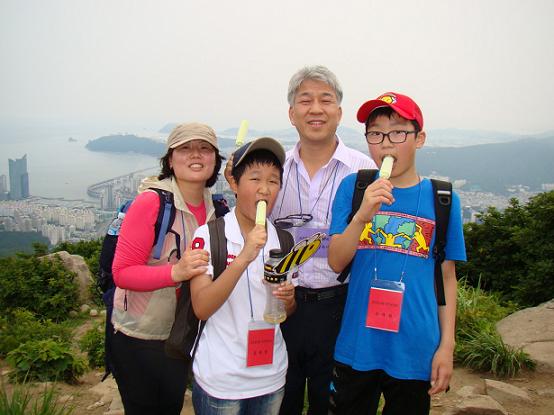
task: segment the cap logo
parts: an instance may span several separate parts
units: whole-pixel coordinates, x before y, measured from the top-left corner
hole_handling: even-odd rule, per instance
[[[384,94],[377,98],[377,99],[382,101],[388,104],[395,104],[397,101],[397,99],[395,95],[389,94]]]

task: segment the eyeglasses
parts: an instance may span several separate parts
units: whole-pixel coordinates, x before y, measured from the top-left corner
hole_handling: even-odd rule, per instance
[[[313,218],[312,214],[302,213],[300,214],[292,214],[282,218],[278,218],[274,220],[274,226],[281,229],[289,229],[295,227],[301,227],[310,222]]]
[[[366,137],[366,141],[370,144],[379,144],[383,142],[385,137],[387,137],[391,143],[398,144],[403,143],[406,141],[408,134],[417,134],[417,131],[394,130],[387,133],[382,132],[378,131],[367,131],[365,135]]]

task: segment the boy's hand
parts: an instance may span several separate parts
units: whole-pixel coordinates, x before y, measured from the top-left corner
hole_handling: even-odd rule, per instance
[[[207,271],[209,256],[209,252],[202,249],[198,249],[192,250],[190,243],[189,245],[179,261],[173,265],[171,272],[171,277],[174,282],[180,282],[191,279],[195,277],[206,273]]]
[[[260,250],[265,246],[267,239],[267,232],[265,226],[261,225],[255,225],[253,229],[246,235],[246,239],[245,244],[239,256],[245,261],[249,263],[256,259],[258,255]]]
[[[359,223],[367,223],[371,221],[380,208],[383,202],[390,205],[395,201],[392,195],[393,186],[389,180],[380,178],[366,188],[360,208],[353,217],[352,220]]]
[[[428,392],[430,396],[446,390],[449,386],[450,381],[453,371],[453,350],[450,348],[439,346],[433,358],[431,376],[431,387]]]

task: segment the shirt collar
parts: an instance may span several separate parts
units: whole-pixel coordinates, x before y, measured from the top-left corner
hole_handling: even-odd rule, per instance
[[[340,138],[336,133],[335,137],[338,144],[332,156],[327,165],[334,159],[342,163],[351,169],[352,167],[352,161],[349,155],[349,149]],[[287,155],[287,159],[291,159],[291,163],[293,161],[297,164],[299,164],[301,160],[299,155],[301,144],[299,140]]]

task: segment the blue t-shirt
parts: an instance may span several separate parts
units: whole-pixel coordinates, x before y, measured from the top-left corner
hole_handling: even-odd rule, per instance
[[[434,287],[434,260],[432,254],[435,224],[434,201],[431,181],[425,178],[418,185],[408,188],[393,188],[395,201],[391,206],[383,204],[380,210],[362,232],[352,266],[347,300],[335,351],[335,359],[360,371],[382,369],[392,377],[403,379],[429,380],[433,356],[440,342],[440,333],[437,304]],[[365,324],[369,299],[370,281],[376,274],[379,279],[400,281],[402,273],[405,287],[400,324],[398,333],[369,328]],[[351,210],[356,174],[351,174],[344,179],[338,188],[333,206],[330,234],[340,234],[345,230]],[[466,257],[459,197],[453,192],[451,212],[447,234],[446,259],[465,261]]]

